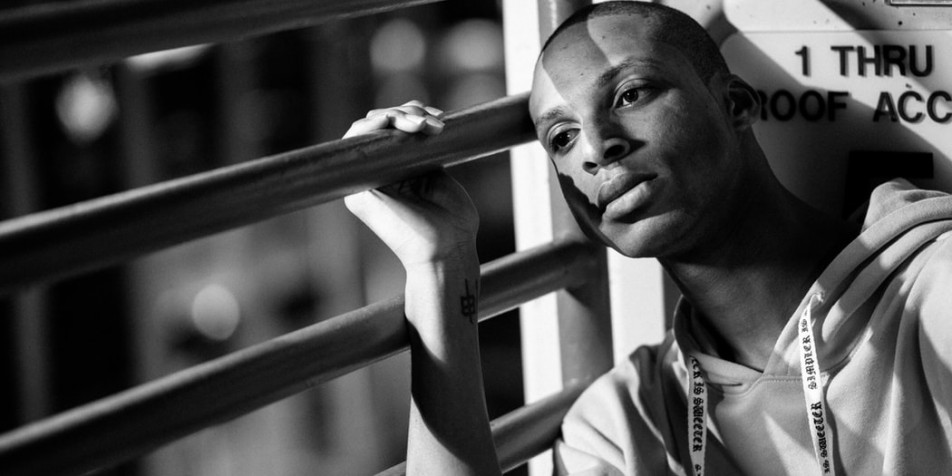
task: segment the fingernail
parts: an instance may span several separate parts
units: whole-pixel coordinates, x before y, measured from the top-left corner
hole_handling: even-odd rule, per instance
[[[429,126],[437,131],[442,131],[445,125],[442,121],[434,117],[426,117],[426,121]]]
[[[444,111],[434,107],[427,106],[424,109],[431,114],[437,116],[444,114]]]

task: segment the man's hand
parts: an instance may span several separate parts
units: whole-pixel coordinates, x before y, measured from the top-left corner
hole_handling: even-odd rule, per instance
[[[478,226],[478,216],[470,198],[463,188],[443,171],[434,171],[428,175],[345,197],[347,208],[363,221],[397,256],[406,268],[420,264],[458,259],[461,249],[471,249]],[[409,133],[438,134],[443,130],[442,111],[424,105],[416,100],[397,107],[370,111],[366,117],[353,123],[345,138],[389,128]]]
[[[411,351],[411,396],[407,471],[409,475],[432,475],[479,476],[500,474],[486,410],[480,365],[477,324],[479,284],[479,265],[474,243],[479,219],[470,198],[460,185],[441,170],[425,176],[350,196],[345,199],[347,207],[393,250],[407,270],[405,305]],[[443,130],[442,112],[414,101],[399,107],[372,111],[365,118],[355,122],[345,137],[391,128],[407,133],[438,134]]]

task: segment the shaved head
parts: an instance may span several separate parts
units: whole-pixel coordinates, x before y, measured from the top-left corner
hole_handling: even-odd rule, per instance
[[[663,5],[638,1],[613,1],[588,6],[581,9],[565,21],[550,35],[542,49],[543,53],[555,39],[571,26],[604,16],[614,16],[633,15],[643,19],[650,38],[675,47],[688,58],[700,78],[706,82],[717,73],[729,74],[729,70],[717,45],[703,28],[689,16],[677,10]]]

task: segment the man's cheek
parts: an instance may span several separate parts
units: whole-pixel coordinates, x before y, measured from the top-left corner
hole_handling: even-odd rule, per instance
[[[597,209],[594,202],[594,193],[590,190],[592,187],[592,183],[584,183],[583,180],[577,180],[571,176],[557,171],[557,176],[561,190],[565,199],[571,207],[578,208],[580,212],[584,212],[588,216],[596,215]]]

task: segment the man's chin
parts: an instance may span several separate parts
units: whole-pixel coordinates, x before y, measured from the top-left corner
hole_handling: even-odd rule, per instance
[[[632,224],[620,223],[614,223],[610,226],[602,226],[599,235],[599,241],[614,249],[624,256],[635,258],[654,258],[663,256],[671,249],[676,247],[676,228],[656,217],[652,219],[644,219]]]

